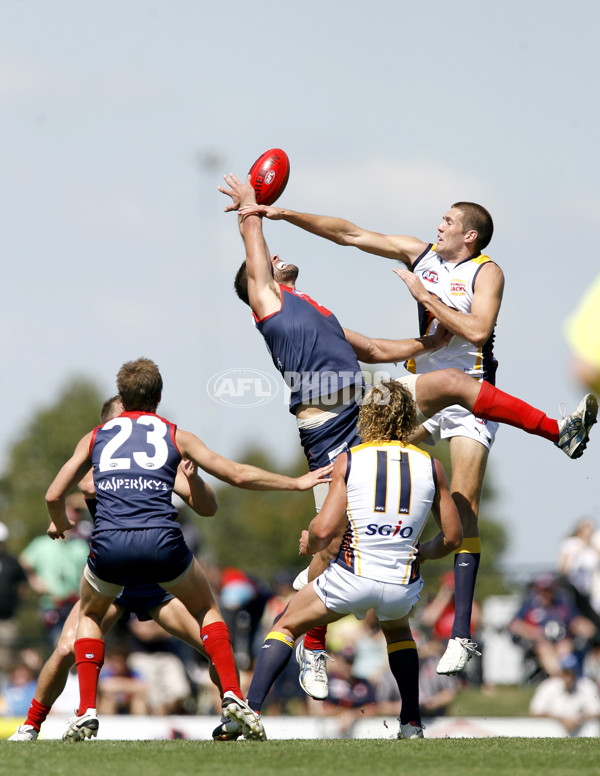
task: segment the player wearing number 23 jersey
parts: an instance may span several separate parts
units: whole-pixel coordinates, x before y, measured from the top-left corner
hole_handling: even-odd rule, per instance
[[[187,569],[192,560],[192,554],[185,542],[177,519],[177,510],[172,504],[172,495],[178,466],[182,458],[175,441],[176,426],[153,413],[130,410],[96,428],[92,434],[90,452],[97,499],[94,530],[91,537],[89,567],[100,579],[119,584],[139,582],[167,581],[175,578]]]
[[[96,711],[98,675],[104,662],[104,644],[100,625],[112,602],[125,585],[157,582],[180,600],[197,622],[203,648],[218,674],[223,696],[224,707],[244,708],[228,629],[223,620],[206,576],[185,542],[171,502],[178,465],[183,457],[226,482],[251,489],[307,490],[327,478],[328,470],[311,473],[300,478],[291,478],[226,459],[211,450],[196,436],[180,429],[155,414],[161,398],[163,383],[158,366],[147,358],[124,363],[117,376],[117,387],[125,412],[87,434],[79,441],[72,456],[62,467],[45,494],[51,522],[46,533],[53,539],[61,539],[72,526],[65,513],[65,496],[92,466],[97,505],[95,527],[90,544],[90,553],[81,583],[80,610],[74,647],[80,687],[80,705],[69,722],[62,738],[77,740],[96,736],[99,724]],[[217,505],[213,489],[199,478],[193,493],[194,508],[208,515],[215,513]]]
[[[155,414],[146,412],[125,412],[97,428],[93,433],[90,448],[94,482],[98,499],[95,518],[95,530],[116,529],[125,530],[143,528],[172,527],[178,515],[171,499],[177,470],[181,457],[175,441],[176,426]]]

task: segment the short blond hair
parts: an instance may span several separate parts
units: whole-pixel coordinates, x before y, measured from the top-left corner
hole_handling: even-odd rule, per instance
[[[375,385],[366,395],[360,408],[358,422],[358,432],[362,442],[389,441],[407,442],[409,437],[418,426],[417,415],[417,409],[409,390],[395,380],[388,380]]]

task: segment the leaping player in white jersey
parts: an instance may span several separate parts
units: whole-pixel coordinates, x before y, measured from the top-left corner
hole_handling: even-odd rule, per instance
[[[245,738],[263,740],[267,737],[260,717],[262,704],[273,682],[291,658],[295,640],[312,627],[333,622],[349,614],[361,619],[373,608],[386,639],[389,663],[401,696],[398,738],[423,738],[423,731],[419,709],[418,654],[409,623],[410,612],[418,600],[423,584],[419,564],[425,560],[443,557],[459,547],[462,539],[461,523],[441,463],[406,441],[417,425],[417,412],[409,389],[393,380],[374,386],[359,411],[358,431],[364,442],[336,457],[329,491],[321,510],[300,538],[300,554],[311,554],[320,551],[345,527],[344,539],[337,557],[322,574],[293,596],[286,609],[267,636],[260,652],[248,693],[247,706],[224,711],[233,723],[237,722]],[[441,530],[432,540],[418,544],[431,509]]]
[[[407,368],[419,376],[452,366],[480,381],[481,389],[472,412],[462,406],[450,405],[426,421],[412,441],[419,442],[438,430],[441,438],[449,438],[452,471],[451,490],[462,521],[464,540],[455,557],[455,618],[448,646],[438,665],[438,674],[460,673],[473,654],[479,654],[470,633],[471,610],[481,550],[478,523],[479,506],[487,460],[497,429],[497,421],[511,423],[518,418],[522,428],[551,440],[570,457],[577,458],[584,452],[591,426],[596,422],[599,401],[591,394],[586,395],[573,414],[557,421],[518,405],[513,396],[493,392],[496,363],[493,356],[494,331],[504,289],[504,275],[499,266],[482,253],[493,235],[493,220],[485,208],[473,202],[456,202],[444,215],[438,227],[437,243],[428,243],[408,235],[387,235],[363,229],[344,219],[296,212],[285,208],[257,205],[240,208],[240,216],[255,214],[275,220],[280,219],[344,246],[354,246],[368,253],[400,261],[413,270],[395,269],[419,305],[420,335],[432,333],[439,322],[453,335],[448,345],[407,361]],[[375,363],[404,361],[405,348],[401,340],[375,340],[344,330],[360,361]],[[415,399],[419,408],[423,409],[424,378],[416,382]]]

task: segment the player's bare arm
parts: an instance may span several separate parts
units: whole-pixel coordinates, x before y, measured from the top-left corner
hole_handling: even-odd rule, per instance
[[[174,484],[174,492],[191,508],[200,516],[213,516],[217,511],[218,506],[214,489],[204,481],[198,472],[196,464],[192,461],[184,458],[179,465]]]
[[[445,471],[440,461],[434,460],[437,480],[436,492],[432,505],[432,511],[440,528],[440,532],[430,540],[419,545],[419,560],[437,559],[445,556],[456,550],[461,544],[463,536],[462,527],[459,515],[449,489]]]
[[[331,465],[316,470],[295,478],[271,472],[246,464],[242,464],[228,459],[211,450],[197,437],[189,432],[178,429],[176,433],[177,446],[183,456],[192,460],[202,469],[209,474],[231,485],[245,489],[256,490],[304,491],[312,489],[317,484],[330,482]]]
[[[332,540],[342,533],[347,520],[346,516],[347,492],[345,477],[347,465],[347,453],[342,453],[336,458],[331,475],[331,482],[327,496],[321,510],[310,523],[307,534],[301,537],[300,548],[301,554],[314,554],[328,547]]]
[[[406,269],[396,269],[392,270],[404,281],[414,299],[423,304],[441,324],[454,334],[480,347],[489,339],[497,319],[502,299],[504,287],[504,276],[502,270],[491,261],[481,267],[476,279],[470,314],[466,314],[449,307],[427,291],[419,277]]]
[[[410,267],[428,246],[421,239],[406,235],[386,235],[364,229],[345,219],[299,212],[284,208],[259,205],[248,205],[241,209],[241,214],[257,213],[273,220],[284,220],[300,228],[341,245],[356,247],[363,251],[386,258],[398,260]]]
[[[374,338],[344,328],[344,334],[360,361],[371,364],[386,363],[396,363],[419,355],[424,352],[436,350],[447,345],[452,337],[452,333],[447,331],[444,326],[439,325],[433,335],[416,338],[397,340]]]
[[[241,235],[244,242],[246,253],[246,263],[248,274],[248,293],[250,305],[256,316],[260,319],[277,311],[281,304],[279,288],[273,277],[271,257],[262,230],[262,220],[260,215],[250,213],[244,214],[240,211],[238,223]],[[250,176],[242,183],[235,175],[227,175],[223,177],[230,188],[219,187],[219,191],[231,197],[232,203],[225,208],[225,212],[242,208],[246,205],[256,204],[254,189],[250,182]]]
[[[46,503],[51,522],[46,532],[51,539],[64,538],[64,532],[70,529],[74,526],[65,514],[65,502],[66,496],[84,476],[90,467],[90,453],[89,449],[92,436],[92,432],[88,432],[78,443],[72,456],[63,466],[48,489],[46,496]]]
[[[83,478],[79,481],[78,486],[79,490],[81,491],[85,499],[91,499],[95,498],[95,488],[93,478],[93,469],[89,469]]]
[[[262,232],[262,223],[260,217],[251,215],[240,221],[240,230],[246,251],[246,263],[248,274],[248,296],[251,308],[257,317],[261,319],[278,311],[281,306],[281,294],[280,289],[273,276],[272,260]]]

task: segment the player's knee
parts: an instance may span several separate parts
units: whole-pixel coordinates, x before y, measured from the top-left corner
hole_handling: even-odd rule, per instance
[[[74,643],[75,640],[73,635],[73,637],[60,638],[54,651],[54,657],[56,661],[62,664],[66,664],[71,665],[75,662]]]
[[[444,391],[450,398],[458,399],[462,397],[464,390],[466,376],[464,372],[455,368],[449,368],[444,370]]]

